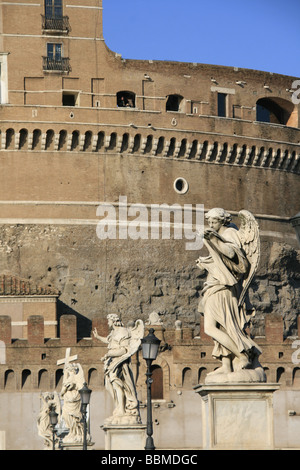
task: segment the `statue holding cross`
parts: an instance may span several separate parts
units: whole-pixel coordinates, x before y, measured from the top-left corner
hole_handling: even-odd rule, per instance
[[[70,362],[71,362],[78,359],[78,357],[77,355],[71,356],[71,348],[67,348],[65,358],[57,361],[57,365],[61,365],[64,364],[64,369],[68,366]]]
[[[57,361],[57,365],[64,365],[63,376],[63,381],[61,393],[61,397],[64,401],[62,409],[62,418],[70,432],[63,438],[63,443],[83,443],[83,426],[82,419],[80,390],[83,386],[85,382],[83,370],[80,364],[73,362],[77,360],[79,356],[75,355],[71,356],[71,348],[67,348],[65,358]]]

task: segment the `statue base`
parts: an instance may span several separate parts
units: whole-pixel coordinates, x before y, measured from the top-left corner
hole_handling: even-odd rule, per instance
[[[105,424],[101,427],[105,433],[105,450],[144,450],[146,441],[146,426],[141,424],[129,425],[124,424],[120,425]]]
[[[273,413],[273,393],[280,388],[278,384],[256,383],[230,383],[220,384],[213,383],[211,384],[199,385],[193,388],[202,397],[202,417],[203,449],[208,450],[270,450],[274,449]]]
[[[60,449],[63,450],[69,450],[67,451],[73,450],[71,451],[79,450],[83,450],[83,444],[81,443],[61,443],[60,445]],[[87,450],[94,450],[91,448],[95,445],[94,444],[93,442],[89,442],[88,444],[87,442]]]

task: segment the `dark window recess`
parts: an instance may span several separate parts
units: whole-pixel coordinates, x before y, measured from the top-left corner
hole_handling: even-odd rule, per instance
[[[63,97],[63,106],[75,106],[76,104],[76,96],[73,94],[65,94],[64,92]]]
[[[155,365],[151,367],[153,383],[152,384],[152,399],[163,399],[163,371],[161,367],[157,365]]]
[[[134,108],[135,106],[135,95],[133,92],[125,91],[121,91],[117,93],[117,106],[120,107],[129,107]]]
[[[226,106],[227,95],[223,93],[218,93],[218,116],[221,117],[226,117],[227,113]]]
[[[270,111],[266,108],[263,106],[258,104],[256,108],[256,120],[260,122],[265,122],[269,123],[270,121]]]
[[[169,95],[167,98],[166,107],[166,111],[173,111],[178,112],[180,109],[180,104],[183,98],[179,95]]]

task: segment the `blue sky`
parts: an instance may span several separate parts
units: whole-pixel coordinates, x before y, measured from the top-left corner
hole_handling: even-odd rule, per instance
[[[165,60],[203,63],[247,68],[300,77],[300,0],[128,0],[103,0],[104,38],[108,47],[128,59]]]

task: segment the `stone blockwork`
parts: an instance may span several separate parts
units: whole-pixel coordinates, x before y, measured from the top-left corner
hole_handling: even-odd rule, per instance
[[[116,312],[126,323],[133,318],[139,318],[146,321],[153,310],[159,313],[166,327],[172,326],[176,320],[181,320],[184,327],[193,327],[197,333],[199,325],[198,303],[205,276],[196,266],[195,261],[199,255],[199,251],[185,251],[185,240],[99,240],[96,234],[96,225],[72,226],[54,224],[50,226],[32,225],[7,226],[1,228],[0,264],[2,272],[13,273],[24,279],[31,279],[57,294],[57,308],[58,318],[65,313],[71,313],[77,316],[79,338],[90,335],[93,317],[99,314],[105,318],[108,313]],[[271,313],[279,314],[284,320],[284,337],[293,335],[296,328],[299,303],[300,264],[299,252],[289,244],[262,235],[261,260],[257,274],[250,288],[250,298],[256,310],[256,316],[253,322],[254,334],[264,335],[264,318]]]

